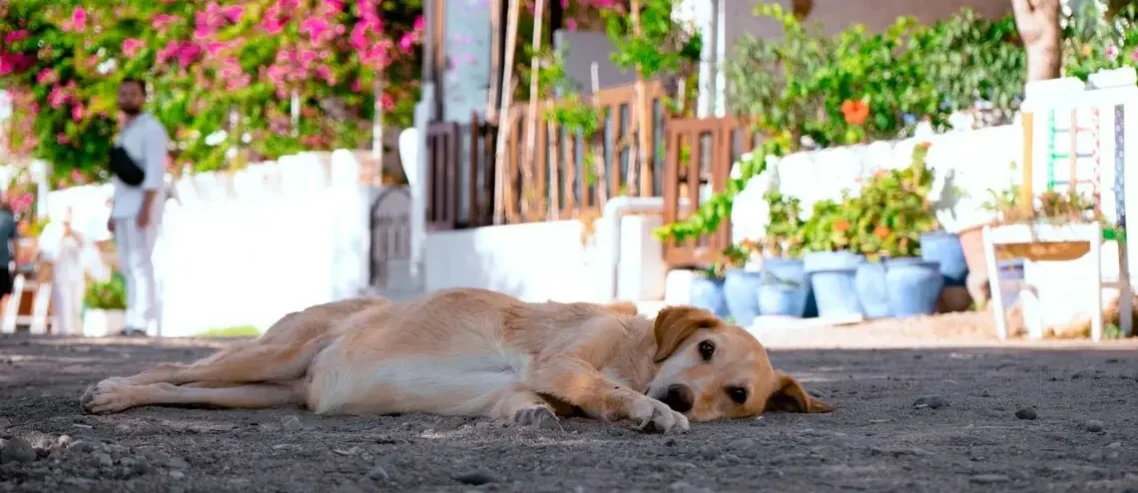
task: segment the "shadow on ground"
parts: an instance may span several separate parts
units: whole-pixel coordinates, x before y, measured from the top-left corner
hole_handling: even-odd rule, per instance
[[[423,416],[328,418],[293,409],[257,411],[215,411],[200,409],[146,408],[103,417],[81,415],[76,401],[85,386],[107,376],[133,373],[159,361],[189,361],[211,353],[218,343],[190,340],[146,344],[133,341],[0,337],[0,438],[26,438],[39,452],[33,462],[16,462],[8,444],[0,453],[0,491],[213,492],[246,491],[564,491],[1133,491],[1138,488],[1138,416],[1138,352],[1130,350],[948,349],[892,350],[804,350],[772,352],[775,365],[801,378],[810,390],[839,408],[826,415],[771,414],[759,419],[696,425],[686,435],[645,435],[622,426],[567,419],[561,431],[518,429],[480,420]],[[1038,419],[1019,419],[1016,413],[1031,407]],[[936,408],[914,405],[920,401],[944,404]]]

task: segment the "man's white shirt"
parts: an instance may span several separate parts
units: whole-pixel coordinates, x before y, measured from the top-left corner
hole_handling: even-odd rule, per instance
[[[144,181],[138,186],[129,186],[119,180],[117,176],[112,176],[113,192],[113,203],[111,217],[117,219],[133,217],[138,214],[142,204],[145,191],[154,191],[156,195],[152,204],[152,213],[160,212],[165,198],[165,168],[169,138],[164,126],[149,113],[141,113],[124,128],[114,143],[121,146],[125,151],[144,171]],[[156,215],[152,214],[152,219],[157,220]]]

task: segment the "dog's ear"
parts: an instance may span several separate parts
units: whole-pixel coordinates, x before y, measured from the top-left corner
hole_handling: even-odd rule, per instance
[[[699,329],[715,328],[721,322],[711,313],[705,310],[688,306],[664,307],[656,317],[654,324],[654,332],[657,348],[654,358],[654,362],[659,362],[669,357],[685,339]]]
[[[621,315],[634,316],[638,314],[639,310],[635,303],[627,301],[618,301],[605,305],[608,309]]]
[[[797,380],[781,372],[775,371],[777,380],[775,392],[768,398],[765,411],[778,411],[802,413],[824,413],[832,411],[833,407],[812,396],[802,386]]]

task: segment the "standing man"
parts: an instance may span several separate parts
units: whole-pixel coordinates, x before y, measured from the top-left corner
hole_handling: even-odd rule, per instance
[[[169,137],[163,125],[151,115],[142,111],[146,98],[145,83],[139,79],[125,78],[119,86],[118,105],[124,115],[112,155],[113,204],[107,227],[114,234],[122,271],[126,285],[127,304],[125,326],[121,335],[132,336],[147,336],[152,322],[157,323],[157,295],[152,256],[162,216],[165,191],[164,177]]]

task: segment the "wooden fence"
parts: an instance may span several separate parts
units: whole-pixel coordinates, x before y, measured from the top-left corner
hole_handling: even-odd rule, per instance
[[[655,82],[647,84],[652,120],[646,130],[650,141],[648,165],[634,184],[628,184],[630,165],[634,161],[631,121],[635,107],[635,87],[630,85],[599,91],[592,99],[593,106],[601,110],[600,128],[591,136],[580,135],[539,118],[536,127],[534,161],[528,174],[522,171],[526,155],[528,103],[513,104],[499,128],[472,116],[471,123],[439,122],[430,124],[427,134],[428,168],[427,224],[430,230],[464,229],[501,223],[508,224],[599,217],[606,199],[623,195],[664,196],[664,223],[688,217],[693,207],[708,197],[700,191],[708,186],[715,192],[724,190],[733,161],[754,147],[755,137],[744,122],[734,118],[696,119],[673,119],[668,116],[662,84]],[[730,241],[730,226],[727,218],[715,234],[691,242],[665,244],[665,259],[672,266],[705,264]],[[508,133],[501,196],[496,195],[495,147],[498,129],[503,127]],[[538,107],[543,113],[553,107],[557,101],[540,101]],[[495,221],[495,205],[501,206],[502,221]]]
[[[724,191],[734,162],[744,153],[751,151],[758,143],[757,136],[745,121],[733,117],[702,119],[672,119],[666,129],[666,160],[664,170],[664,207],[663,222],[667,224],[689,217],[710,195]],[[715,233],[681,242],[669,241],[664,244],[665,261],[670,267],[707,265],[715,260],[715,255],[731,243],[730,217],[724,217]]]

